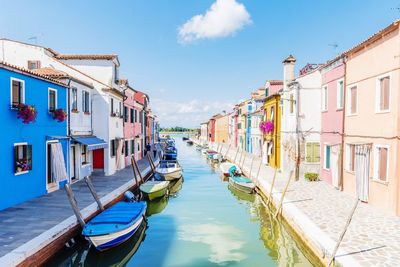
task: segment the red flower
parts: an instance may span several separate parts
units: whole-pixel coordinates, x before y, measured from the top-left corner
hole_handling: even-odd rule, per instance
[[[52,112],[53,116],[53,118],[59,122],[61,122],[65,121],[66,117],[67,117],[67,113],[61,108],[59,109],[57,109]]]
[[[22,119],[23,123],[28,124],[31,122],[35,122],[37,115],[37,111],[35,107],[33,105],[19,104],[18,107],[17,113],[17,117]]]
[[[268,121],[261,122],[259,128],[260,126],[260,130],[265,134],[268,134],[273,132],[274,128],[274,123],[272,121],[266,120]]]

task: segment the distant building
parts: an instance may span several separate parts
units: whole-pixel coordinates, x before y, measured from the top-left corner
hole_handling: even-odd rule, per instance
[[[216,116],[214,116],[215,120],[215,142],[220,143],[228,143],[229,137],[229,115],[224,112],[223,114],[220,114]]]
[[[200,129],[200,136],[199,140],[201,144],[206,144],[208,141],[208,122],[203,122],[202,124],[201,122]]]
[[[252,93],[250,104],[252,112],[250,114],[249,112],[250,118],[249,124],[250,128],[250,132],[249,136],[250,138],[250,142],[249,146],[252,154],[256,155],[261,157],[262,153],[262,149],[263,137],[262,133],[260,129],[260,123],[262,122],[264,115],[264,110],[263,108],[265,96],[265,88],[261,88]]]

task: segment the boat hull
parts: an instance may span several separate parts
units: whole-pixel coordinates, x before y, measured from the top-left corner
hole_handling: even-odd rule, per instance
[[[232,176],[229,180],[229,184],[236,189],[240,191],[245,193],[250,194],[254,193],[255,189],[255,185],[252,183],[248,183],[238,182],[233,179],[232,180]]]
[[[182,170],[175,170],[177,171],[170,172],[168,173],[156,171],[156,173],[158,173],[164,180],[169,181],[178,179],[182,177]]]
[[[139,219],[133,224],[129,227],[123,230],[116,232],[108,234],[93,236],[86,237],[97,250],[103,251],[116,246],[124,242],[134,235],[135,233],[138,229],[144,219],[144,216],[140,216],[142,217]]]
[[[162,197],[166,195],[168,190],[168,188],[163,188],[157,191],[151,192],[150,193],[144,192],[142,190],[143,195],[149,200],[154,200]]]

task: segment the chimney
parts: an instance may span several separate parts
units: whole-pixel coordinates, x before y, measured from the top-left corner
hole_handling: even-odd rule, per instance
[[[285,84],[295,79],[295,70],[294,72],[295,64],[296,60],[293,55],[289,55],[289,57],[288,57],[283,61],[284,69],[283,79]]]

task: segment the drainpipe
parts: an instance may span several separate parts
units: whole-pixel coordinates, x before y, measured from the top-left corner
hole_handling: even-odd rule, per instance
[[[343,60],[344,68],[343,88],[343,107],[342,112],[343,112],[342,116],[342,120],[341,147],[341,159],[340,178],[340,182],[339,186],[340,192],[344,190],[343,184],[344,178],[344,146],[345,128],[346,100],[347,88],[346,90],[347,82],[347,74],[346,76],[347,68],[347,60],[344,56]]]
[[[299,122],[299,108],[300,98],[299,100],[300,95],[299,93],[300,87],[298,82],[296,82],[295,84],[296,100],[295,98],[296,112],[296,129],[297,145],[296,150],[297,148],[296,156],[296,160],[295,177],[295,181],[298,181],[300,177],[300,141]]]

